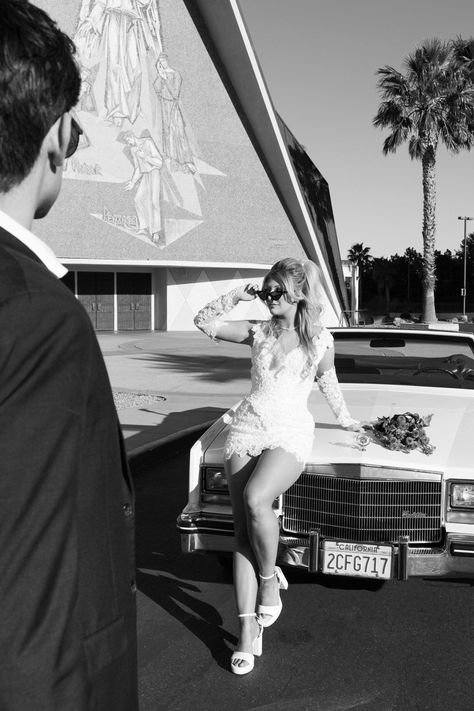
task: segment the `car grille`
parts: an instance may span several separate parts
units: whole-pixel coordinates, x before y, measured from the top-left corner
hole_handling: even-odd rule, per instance
[[[441,541],[441,481],[398,480],[393,481],[338,478],[304,472],[297,481],[283,496],[283,518],[282,525],[285,532],[300,535],[308,534],[313,529],[319,529],[322,537],[359,542],[397,543],[400,535],[408,535],[412,543],[433,543]]]

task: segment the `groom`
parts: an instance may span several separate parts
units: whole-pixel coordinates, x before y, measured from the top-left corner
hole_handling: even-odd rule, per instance
[[[137,711],[133,503],[132,487],[112,395],[101,352],[86,312],[58,279],[67,272],[50,249],[30,231],[34,219],[47,215],[60,191],[63,162],[76,148],[80,129],[69,113],[79,97],[80,79],[72,43],[44,12],[25,0],[10,0],[1,4],[0,17],[0,502],[0,709],[6,711]]]

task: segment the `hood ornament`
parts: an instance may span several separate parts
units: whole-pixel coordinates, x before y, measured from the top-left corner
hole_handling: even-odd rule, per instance
[[[368,445],[371,441],[370,437],[366,434],[362,433],[358,433],[356,437],[356,442],[357,446],[360,451],[366,451],[366,449]]]

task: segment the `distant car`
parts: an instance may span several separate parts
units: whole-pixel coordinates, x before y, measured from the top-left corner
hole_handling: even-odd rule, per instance
[[[473,334],[433,330],[409,330],[365,327],[334,329],[337,374],[351,415],[365,422],[411,411],[423,416],[434,415],[425,431],[435,449],[431,455],[414,449],[408,453],[385,448],[370,432],[366,440],[359,434],[341,429],[315,383],[309,403],[315,422],[313,454],[297,482],[273,504],[280,524],[279,564],[301,567],[324,574],[383,579],[405,579],[412,576],[473,578],[474,572],[474,338]],[[232,409],[205,432],[190,450],[189,500],[178,520],[183,552],[229,553],[233,549],[232,513],[223,466],[223,448]]]

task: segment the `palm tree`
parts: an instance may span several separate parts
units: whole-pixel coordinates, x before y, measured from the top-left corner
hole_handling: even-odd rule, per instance
[[[370,247],[364,247],[362,243],[354,243],[348,251],[348,259],[353,263],[362,268],[365,268],[368,264],[372,257],[370,254]]]
[[[354,243],[348,251],[348,259],[359,268],[358,291],[358,299],[359,309],[362,305],[362,275],[366,270],[372,258],[370,254],[370,247],[364,247],[362,243]]]
[[[470,149],[474,140],[474,92],[472,79],[465,67],[469,65],[458,60],[454,44],[434,39],[426,41],[404,60],[406,72],[402,73],[389,66],[378,69],[379,80],[378,85],[382,100],[373,122],[376,127],[391,129],[383,145],[383,154],[394,153],[401,144],[407,141],[410,158],[421,160],[422,168],[423,210],[423,320],[431,323],[437,320],[434,296],[436,279],[435,272],[435,229],[436,183],[435,175],[437,151],[440,140],[454,155],[464,148]]]

